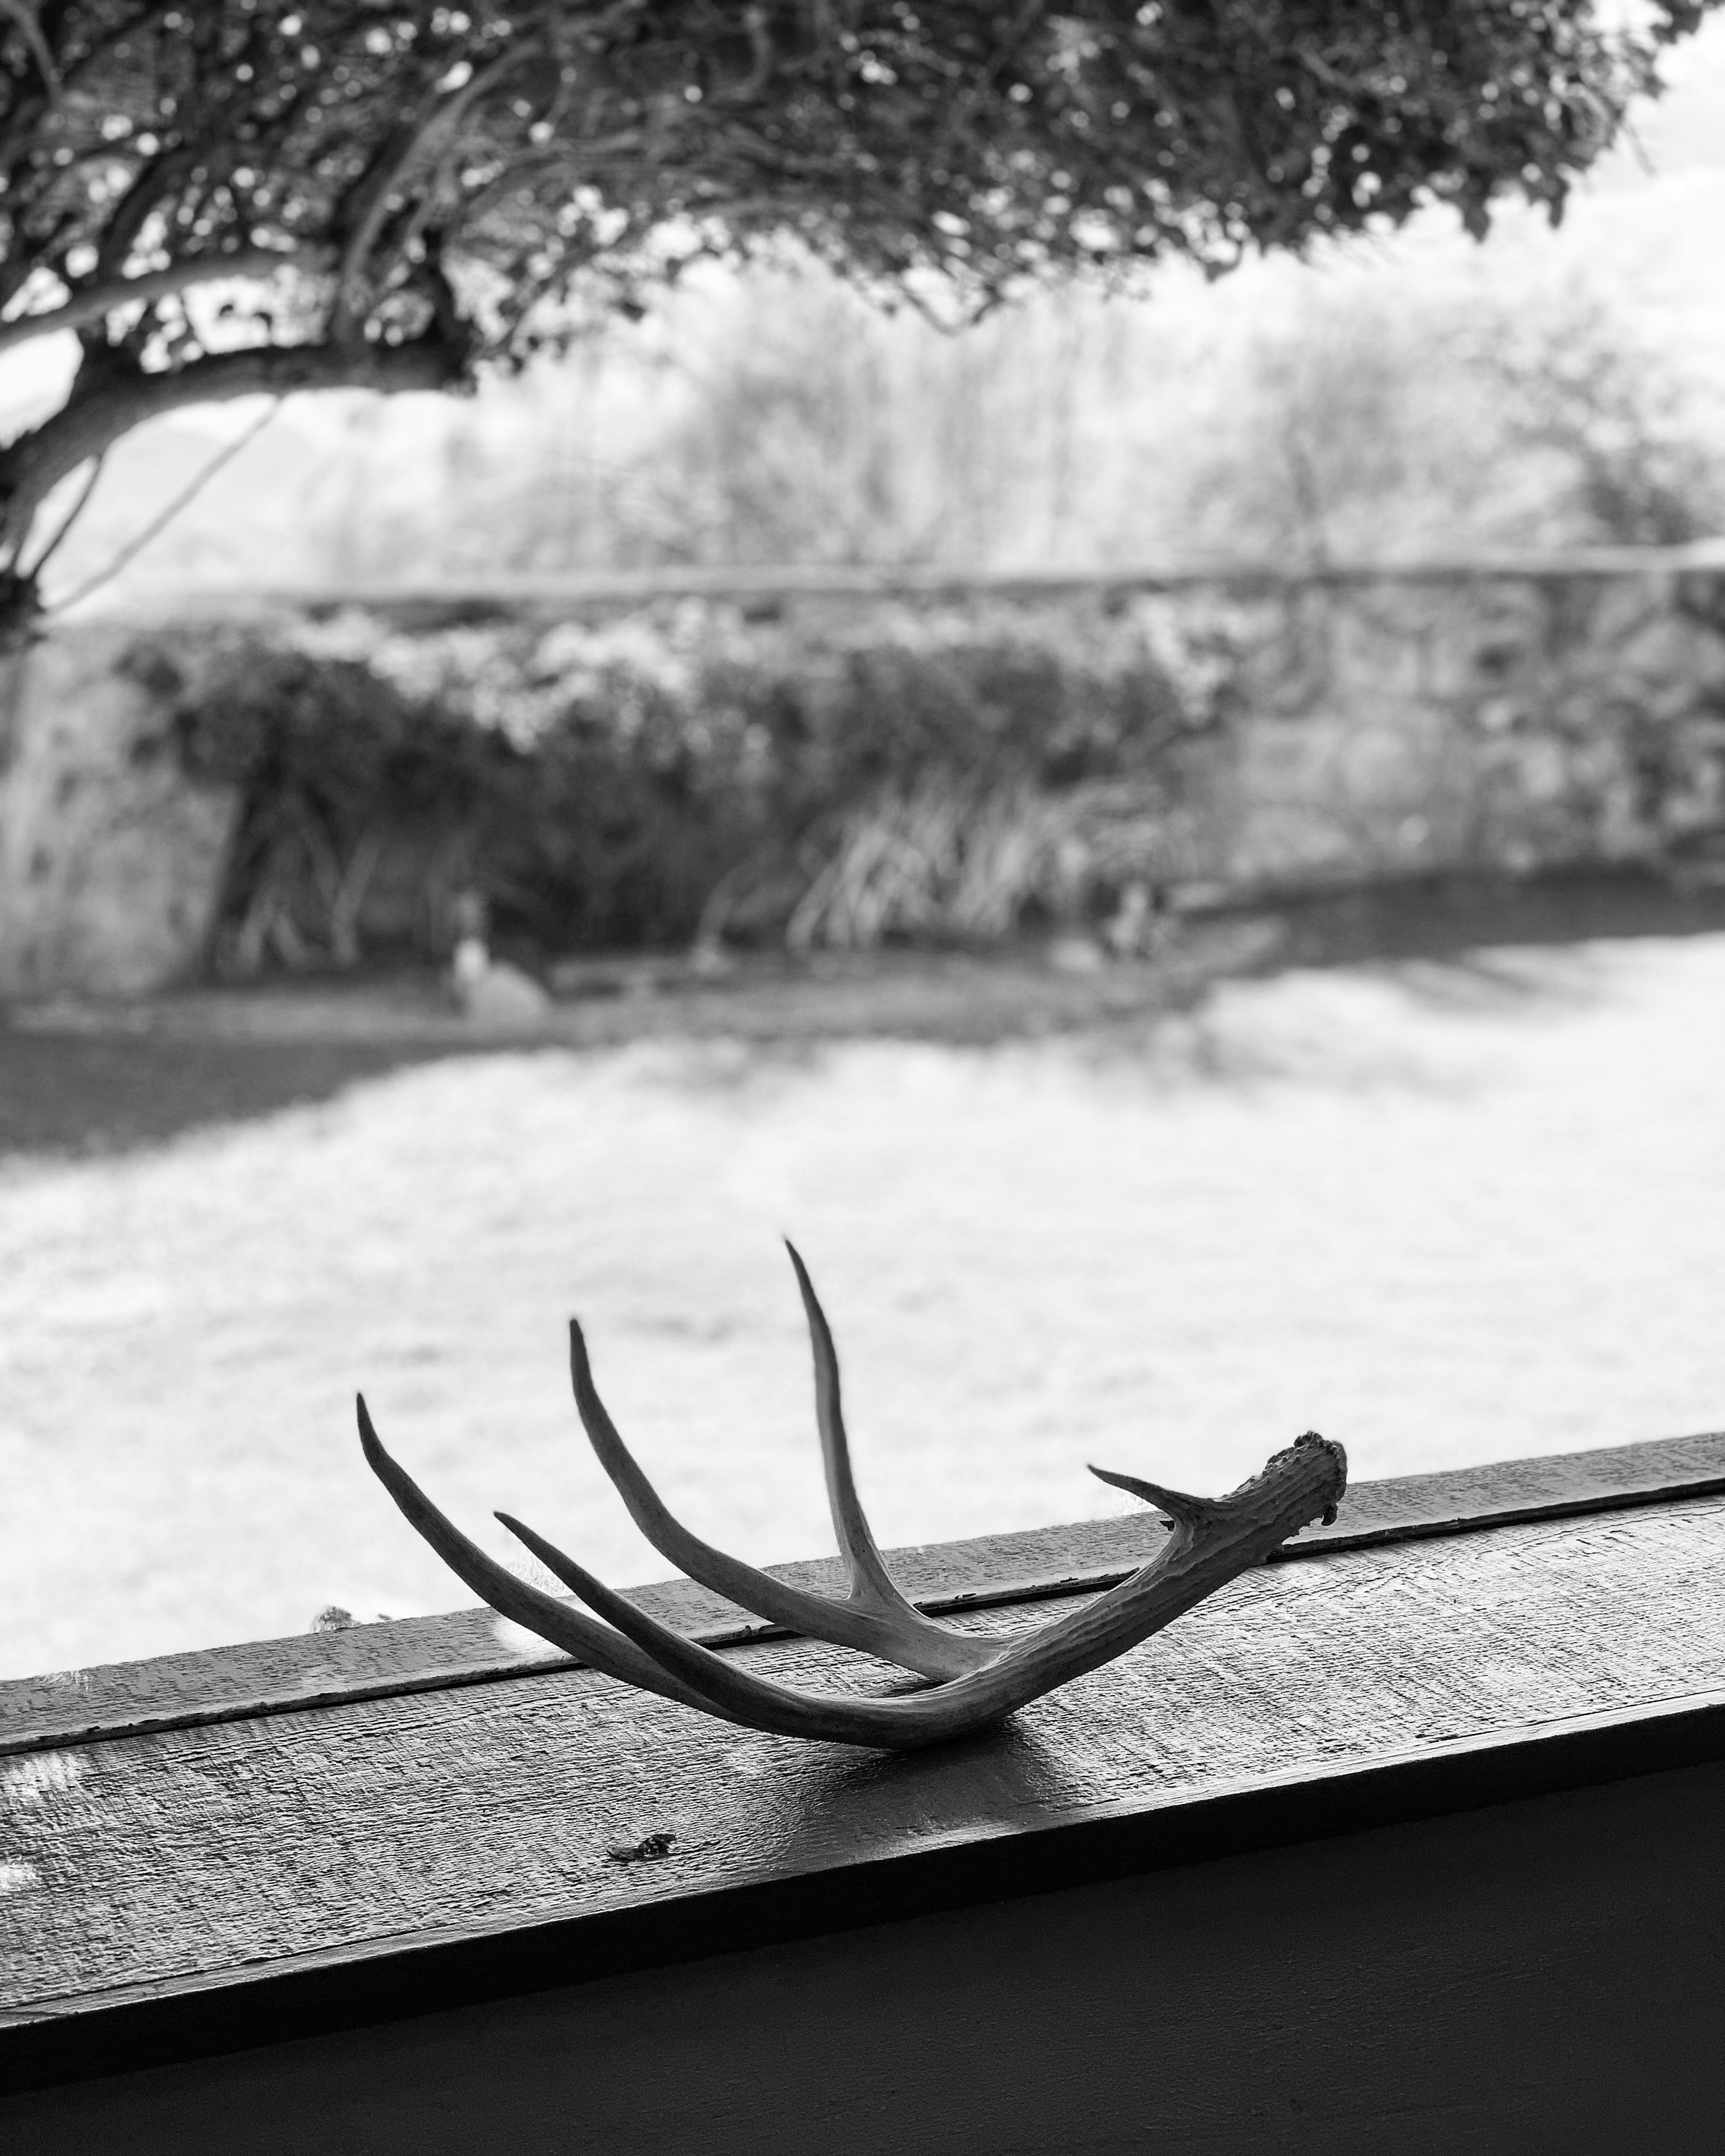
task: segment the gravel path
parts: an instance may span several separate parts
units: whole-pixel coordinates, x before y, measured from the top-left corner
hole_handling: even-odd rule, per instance
[[[710,1042],[502,1053],[394,1071],[312,1106],[105,1161],[16,1160],[0,1168],[0,1676],[304,1630],[325,1604],[402,1616],[469,1601],[369,1481],[352,1434],[352,1393],[363,1385],[387,1440],[489,1547],[512,1549],[490,1508],[514,1508],[618,1582],[664,1575],[584,1452],[566,1393],[562,1321],[582,1315],[613,1411],[673,1502],[711,1537],[761,1561],[829,1548],[799,1317],[778,1231],[799,1240],[839,1333],[862,1481],[883,1543],[929,1540],[1118,1510],[1127,1502],[1085,1476],[1088,1458],[1205,1489],[1230,1486],[1306,1426],[1342,1439],[1362,1476],[1671,1434],[1725,1422],[1724,936],[1284,976],[1222,988],[1201,1014],[1086,1038],[974,1050],[865,1042],[797,1050]]]

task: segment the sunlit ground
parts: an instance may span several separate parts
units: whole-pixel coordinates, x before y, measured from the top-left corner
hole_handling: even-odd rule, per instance
[[[1725,1424],[1725,937],[1494,953],[1471,963],[1297,974],[1224,988],[1204,1013],[1134,1034],[969,1050],[878,1043],[795,1051],[711,1044],[500,1055],[403,1070],[312,1106],[104,1162],[14,1161],[0,1173],[0,1675],[305,1630],[323,1605],[403,1616],[472,1599],[412,1536],[359,1458],[351,1399],[363,1386],[387,1440],[474,1533],[509,1551],[491,1507],[514,1508],[619,1583],[664,1576],[586,1453],[567,1398],[562,1323],[583,1317],[613,1411],[669,1496],[710,1537],[762,1561],[829,1548],[799,1314],[778,1231],[801,1242],[838,1331],[863,1486],[883,1543],[925,1541],[1109,1512],[1129,1504],[1085,1475],[1088,1460],[1216,1490],[1309,1425],[1342,1440],[1363,1477],[1671,1434]]]

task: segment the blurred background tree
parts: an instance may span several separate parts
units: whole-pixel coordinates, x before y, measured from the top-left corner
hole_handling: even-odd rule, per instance
[[[1569,260],[1540,280],[1502,272],[1473,277],[1449,263],[1333,264],[1282,284],[1260,271],[1243,305],[1034,299],[952,337],[911,315],[884,316],[820,270],[697,276],[640,324],[621,323],[468,403],[350,401],[320,431],[303,408],[265,433],[114,588],[138,605],[172,607],[177,589],[214,584],[354,586],[752,563],[1004,569],[1390,563],[1475,552],[1677,542],[1725,531],[1725,367],[1711,363],[1704,321],[1672,326],[1603,271]],[[160,501],[219,449],[219,438],[171,421],[121,448],[55,570],[69,584],[97,573]]]
[[[1717,435],[1718,385],[1708,383],[1596,289],[1578,280],[1565,286],[1543,310],[1511,312],[1492,325],[1496,335],[1466,355],[1501,403],[1504,449],[1527,467],[1530,493],[1541,503],[1529,538],[1545,536],[1537,522],[1547,521],[1560,533],[1616,545],[1681,545],[1725,530],[1725,466]],[[1534,477],[1541,465],[1551,476],[1544,487]]]

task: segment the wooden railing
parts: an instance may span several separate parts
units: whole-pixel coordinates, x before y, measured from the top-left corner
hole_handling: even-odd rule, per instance
[[[1147,1643],[977,1739],[897,1758],[764,1737],[625,1688],[562,1658],[511,1658],[480,1611],[59,1676],[1,1688],[0,2144],[58,2152],[543,2148],[787,2156],[805,2151],[1344,2150],[1712,2150],[1715,2138],[1725,1865],[1725,1435],[1360,1486],[1340,1514]],[[1097,1592],[1161,1537],[1151,1515],[896,1554],[919,1601],[1007,1630],[1034,1621],[1028,1603]],[[824,1685],[836,1650],[762,1631],[688,1585],[640,1591],[667,1616],[776,1676]]]

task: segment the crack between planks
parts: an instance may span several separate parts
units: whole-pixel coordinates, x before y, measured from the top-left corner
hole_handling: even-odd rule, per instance
[[[318,1688],[259,1693],[148,1712],[105,1715],[85,1725],[0,1730],[0,1758],[71,1748],[430,1691],[562,1676],[589,1666],[572,1656],[548,1655],[378,1676]],[[1350,1528],[1343,1521],[1291,1540],[1266,1559],[1266,1567],[1337,1556],[1409,1542],[1445,1538],[1527,1523],[1676,1504],[1725,1494],[1725,1472],[1686,1479],[1516,1502],[1427,1518],[1405,1517]],[[1108,1591],[1140,1568],[1116,1564],[1021,1577],[909,1599],[926,1614],[949,1616]],[[688,1636],[717,1650],[801,1637],[790,1628],[762,1620],[743,1618],[695,1629]]]

